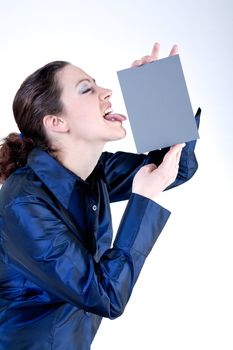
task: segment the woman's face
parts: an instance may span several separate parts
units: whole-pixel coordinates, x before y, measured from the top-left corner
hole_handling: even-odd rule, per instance
[[[110,98],[112,94],[111,90],[97,86],[94,80],[87,74],[78,67],[71,65],[66,65],[58,74],[58,78],[62,88],[61,100],[62,100],[64,106],[64,110],[62,114],[67,122],[69,134],[75,139],[80,141],[97,142],[106,142],[120,139],[126,136],[126,132],[122,125],[122,121],[127,118],[117,114],[112,114],[105,117],[112,120],[108,120],[104,118],[105,112],[111,110]]]

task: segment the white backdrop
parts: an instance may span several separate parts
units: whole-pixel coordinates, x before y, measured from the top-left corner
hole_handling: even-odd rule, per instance
[[[115,111],[126,113],[115,71],[128,67],[133,60],[150,53],[153,43],[158,40],[161,44],[161,57],[167,56],[173,44],[177,42],[194,112],[200,106],[202,110],[200,137],[196,150],[199,163],[199,171],[191,181],[181,187],[160,195],[158,202],[172,211],[172,216],[152,252],[148,258],[123,316],[114,321],[104,320],[93,344],[93,350],[125,349],[192,350],[233,350],[232,328],[233,324],[233,290],[232,277],[233,257],[232,253],[233,233],[231,216],[233,190],[232,186],[233,164],[232,160],[233,132],[232,112],[233,82],[233,40],[233,3],[229,0],[176,1],[170,0],[124,0],[112,1],[48,0],[44,1],[22,0],[0,0],[0,40],[1,58],[0,71],[1,121],[0,138],[17,129],[11,111],[12,100],[20,84],[26,76],[47,62],[58,59],[71,61],[96,78],[97,83],[113,90],[112,102]],[[121,150],[136,152],[128,121],[126,123],[128,138],[106,146],[109,151]],[[115,233],[126,204],[126,202],[111,205]]]

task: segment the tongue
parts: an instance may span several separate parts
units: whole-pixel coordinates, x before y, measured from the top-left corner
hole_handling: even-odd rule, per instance
[[[107,120],[112,121],[122,121],[126,120],[126,117],[120,114],[110,113],[106,115],[103,117]]]

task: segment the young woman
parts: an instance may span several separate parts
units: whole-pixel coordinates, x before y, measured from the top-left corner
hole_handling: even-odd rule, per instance
[[[178,185],[188,180],[196,172],[197,164],[194,153],[195,141],[140,155],[122,152],[112,153],[102,151],[106,142],[124,138],[126,133],[123,126],[124,116],[112,112],[111,101],[111,90],[98,86],[92,78],[78,67],[63,61],[52,62],[37,70],[24,81],[16,94],[13,104],[14,117],[21,134],[12,133],[4,139],[0,151],[0,177],[3,184],[0,195],[0,350],[11,350],[46,350],[51,349],[88,350],[103,317],[114,319],[122,314],[144,263],[171,213],[156,203],[157,195],[164,190]],[[112,230],[110,207],[109,203],[129,199],[115,239],[111,246]],[[152,54],[134,62],[137,66],[158,58],[159,43],[153,46]],[[170,54],[176,54],[178,48],[174,45]],[[200,112],[199,108],[196,118],[198,124]]]

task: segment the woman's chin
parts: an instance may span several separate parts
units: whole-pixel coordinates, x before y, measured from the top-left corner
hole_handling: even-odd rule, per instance
[[[112,140],[115,141],[125,138],[123,137],[126,137],[126,130],[122,127],[120,131],[119,129],[118,135],[116,135],[115,139]]]
[[[125,129],[122,127],[117,130],[114,130],[114,132],[108,132],[108,134],[105,140],[105,142],[108,142],[115,141],[123,139],[126,135],[127,134]]]

